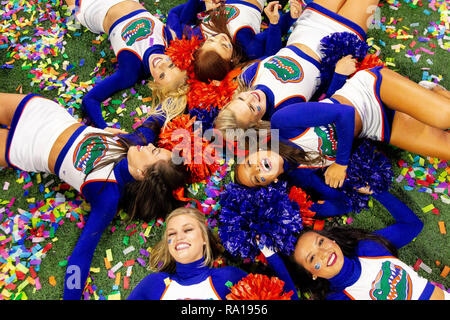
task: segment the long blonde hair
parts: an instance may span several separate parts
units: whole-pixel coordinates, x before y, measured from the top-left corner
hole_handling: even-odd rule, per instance
[[[148,86],[152,91],[152,114],[159,114],[164,116],[166,120],[163,126],[165,125],[178,115],[183,114],[187,106],[187,95],[189,87],[186,80],[185,84],[174,89],[159,86],[154,81],[149,81]]]
[[[204,247],[203,258],[204,256],[204,265],[211,267],[213,266],[214,258],[214,251],[217,245],[217,240],[214,236],[209,228],[205,223],[205,216],[197,208],[181,207],[172,211],[166,218],[166,227],[172,218],[182,215],[186,215],[195,219],[198,223],[206,243]],[[176,262],[169,252],[167,228],[166,228],[161,240],[157,243],[151,252],[149,263],[149,270],[156,272],[165,272],[172,273],[176,271]]]
[[[245,83],[240,75],[237,79],[238,83],[238,87],[236,89],[230,102],[227,103],[219,112],[214,121],[214,128],[220,131],[225,139],[232,141],[233,137],[230,134],[230,130],[237,129],[250,129],[248,128],[265,129],[270,128],[270,126],[262,125],[259,127],[257,123],[253,123],[248,126],[243,126],[238,120],[235,113],[228,107],[237,97],[240,93],[252,90],[252,87]],[[234,137],[234,139],[238,139],[241,137]],[[242,75],[245,70],[243,70]],[[235,134],[233,131],[233,135]]]

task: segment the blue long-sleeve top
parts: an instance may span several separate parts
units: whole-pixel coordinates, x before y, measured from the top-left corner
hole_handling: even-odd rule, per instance
[[[340,272],[329,280],[331,293],[327,297],[327,299],[334,300],[346,300],[351,299],[345,289],[353,285],[363,277],[367,277],[374,280],[378,277],[376,273],[371,275],[361,274],[364,270],[361,264],[360,258],[380,258],[393,256],[384,246],[379,243],[372,240],[361,240],[358,245],[354,256],[350,257],[344,257],[344,263]],[[414,213],[411,209],[387,191],[382,193],[373,195],[373,197],[383,205],[391,214],[396,221],[395,223],[374,233],[382,236],[388,240],[398,249],[410,243],[421,231],[423,227],[423,223]],[[435,287],[428,281],[420,295],[419,299],[429,299]],[[413,276],[414,270],[409,270],[412,281],[412,288],[416,284],[414,283],[419,278],[417,275]],[[391,285],[391,290],[394,290],[395,285]]]
[[[280,141],[284,141],[292,144],[291,141],[299,139],[308,131],[312,128],[334,124],[336,133],[337,147],[335,158],[335,162],[341,165],[348,165],[354,137],[355,123],[355,110],[352,106],[342,105],[337,106],[329,103],[313,102],[292,104],[276,111],[271,118],[271,128],[279,130]],[[295,145],[301,149],[301,139],[299,145]],[[321,136],[317,135],[317,139],[321,139]],[[316,151],[321,153],[321,150]]]
[[[176,273],[171,273],[161,272],[149,274],[136,286],[127,299],[130,300],[149,300],[172,299],[218,299],[225,300],[227,295],[231,292],[227,285],[229,281],[234,285],[247,275],[244,271],[238,268],[230,266],[219,268],[211,268],[203,264],[203,259],[187,264],[176,263]],[[275,254],[267,259],[270,265],[275,271],[280,279],[285,282],[284,292],[288,292],[293,291],[292,299],[298,299],[295,287],[281,259]]]
[[[96,181],[98,180],[90,181],[83,186],[81,190],[82,194],[91,207],[89,217],[70,257],[68,263],[64,285],[64,300],[80,300],[83,288],[88,276],[93,255],[103,232],[115,217],[121,196],[122,196],[125,185],[135,181],[129,171],[127,157],[118,163],[114,168],[115,181],[108,180]],[[145,145],[156,140],[156,135],[148,126],[141,126],[134,132],[123,136],[136,145]],[[147,119],[143,124],[149,124],[155,121],[159,121],[162,119],[155,116]]]
[[[276,24],[269,24],[268,28],[260,33],[256,33],[249,28],[242,28],[236,33],[234,39],[238,45],[242,48],[248,59],[257,59],[263,56],[273,55],[282,48],[282,36],[285,35],[296,20],[291,18],[290,13],[288,12],[281,15],[279,22]],[[171,9],[168,14],[166,25],[174,31],[180,39],[183,35],[188,37],[195,36],[205,39],[200,26],[195,26],[197,19],[197,14],[205,10],[204,2],[200,0],[190,0]],[[238,1],[227,1],[227,3],[240,2]]]
[[[280,130],[278,131],[280,141],[293,147],[310,151],[314,146],[316,153],[326,157],[327,162],[314,164],[307,166],[292,163],[285,159],[284,164],[284,174],[291,184],[301,188],[309,193],[317,196],[323,203],[315,202],[311,208],[316,213],[316,217],[320,218],[345,214],[351,211],[347,195],[339,189],[333,188],[326,184],[323,175],[327,165],[333,162],[343,165],[347,165],[351,154],[353,141],[355,111],[353,107],[342,105],[338,107],[333,104],[314,102],[309,102],[290,105],[276,111],[271,118],[271,128]],[[333,145],[338,148],[331,150]],[[330,123],[335,127],[329,127]]]

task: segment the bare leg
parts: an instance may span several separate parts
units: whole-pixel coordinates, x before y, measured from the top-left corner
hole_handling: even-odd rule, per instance
[[[347,0],[339,10],[337,13],[343,17],[348,19],[359,25],[363,30],[367,32],[370,25],[371,25],[372,19],[379,2],[379,0]]]
[[[431,90],[426,89],[420,86],[416,83],[387,68],[380,70],[383,77],[381,85],[381,100],[391,109],[405,113],[422,122],[431,126],[444,130],[450,128],[450,100],[443,96]]]
[[[0,129],[0,167],[7,167],[8,165],[5,159],[5,155],[7,138],[9,131],[10,130],[4,129]]]
[[[436,157],[442,160],[450,160],[450,132],[446,132],[423,123],[404,113],[400,112],[396,112],[393,123],[390,144],[391,144],[405,150],[425,156]]]
[[[316,0],[313,2],[327,9],[336,13],[337,13],[346,2],[348,2],[348,0]]]
[[[432,91],[445,97],[448,99],[450,99],[450,93],[449,91],[437,86],[431,89]]]
[[[16,109],[20,102],[25,96],[25,95],[20,94],[0,93],[0,124],[3,125],[9,126],[11,123]]]

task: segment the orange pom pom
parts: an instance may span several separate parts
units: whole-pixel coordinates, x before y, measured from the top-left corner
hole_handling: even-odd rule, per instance
[[[313,202],[309,200],[309,195],[306,194],[302,189],[295,186],[293,186],[290,191],[289,196],[290,201],[294,201],[299,205],[300,209],[300,213],[303,221],[303,225],[305,225],[310,226],[314,224],[315,219],[313,219],[316,213],[310,210],[310,208],[313,203]]]
[[[289,300],[293,294],[293,290],[288,293],[283,292],[285,282],[276,277],[269,278],[268,276],[260,274],[250,274],[234,285],[230,289],[231,293],[226,296],[227,300]]]
[[[191,118],[189,114],[184,114],[176,117],[169,122],[160,132],[158,146],[177,153],[182,158],[184,163],[190,171],[191,175],[190,181],[191,183],[203,181],[218,169],[219,165],[216,158],[216,151],[213,145],[203,137],[203,134],[200,126],[194,132],[194,125],[196,117]]]
[[[192,37],[191,39],[187,39],[184,37],[180,39],[171,40],[169,46],[165,49],[166,54],[170,57],[173,63],[179,68],[183,70],[187,70],[188,72],[192,72],[193,68],[194,52],[199,48],[202,41],[199,40],[198,37]]]
[[[189,79],[188,81],[190,88],[187,97],[188,109],[199,108],[210,110],[211,107],[216,107],[220,109],[229,102],[238,86],[236,79],[242,71],[239,67],[229,72],[225,78],[221,81],[212,81],[209,83],[202,82],[195,79]]]

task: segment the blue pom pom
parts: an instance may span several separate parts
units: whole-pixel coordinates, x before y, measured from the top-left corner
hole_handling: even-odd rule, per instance
[[[221,213],[220,212],[218,233],[224,248],[230,252],[233,256],[253,259],[261,253],[256,242],[256,236],[260,237],[260,246],[275,248],[282,253],[288,255],[294,251],[298,233],[303,229],[301,217],[298,204],[290,201],[286,182],[272,184],[267,187],[251,188],[232,183],[226,185],[220,197]]]
[[[392,165],[389,159],[380,152],[376,151],[374,146],[367,140],[363,140],[362,142],[352,154],[349,163],[347,170],[347,177],[342,188],[344,193],[348,196],[349,200],[348,204],[352,206],[354,212],[358,213],[363,209],[367,208],[367,205],[370,195],[360,193],[355,190],[364,187],[369,186],[374,193],[380,193],[389,190],[393,177]]]
[[[204,131],[212,128],[214,119],[216,118],[220,110],[216,107],[211,107],[210,110],[205,109],[201,108],[192,108],[189,112],[189,113],[191,117],[196,116],[196,120],[202,122],[202,129],[204,133]]]
[[[325,37],[321,41],[321,52],[325,55],[322,60],[320,69],[321,87],[324,88],[328,88],[333,76],[336,64],[344,56],[351,55],[359,61],[362,61],[367,54],[370,47],[367,43],[359,39],[355,34],[347,32],[337,32]]]

